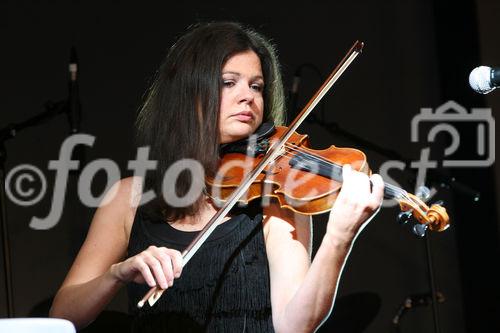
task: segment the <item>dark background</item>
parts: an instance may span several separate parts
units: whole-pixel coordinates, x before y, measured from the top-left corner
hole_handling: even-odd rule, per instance
[[[492,107],[494,118],[500,108],[500,92],[495,91],[485,97],[476,94],[468,86],[468,73],[478,65],[500,66],[499,26],[500,3],[494,0],[436,1],[352,1],[283,3],[263,2],[161,2],[103,1],[93,4],[82,1],[4,1],[0,3],[0,28],[2,39],[0,90],[0,127],[25,120],[41,112],[46,101],[58,101],[67,98],[67,68],[70,46],[76,45],[80,64],[80,94],[83,111],[82,131],[96,137],[93,147],[86,150],[88,161],[103,158],[115,160],[124,176],[128,175],[127,161],[136,157],[133,142],[133,122],[143,94],[151,77],[171,44],[193,22],[211,20],[234,20],[249,24],[272,39],[279,51],[286,87],[290,89],[294,73],[302,64],[301,82],[295,107],[302,106],[342,57],[356,39],[365,41],[365,49],[330,92],[315,112],[318,117],[323,110],[327,127],[308,121],[298,131],[309,134],[314,148],[325,148],[332,144],[364,150],[375,173],[385,161],[399,159],[344,135],[332,125],[333,121],[347,132],[413,161],[418,160],[422,148],[430,146],[432,159],[439,160],[450,138],[440,134],[436,143],[410,142],[410,120],[424,108],[435,108],[452,99],[469,110],[473,107]],[[433,176],[438,182],[446,175],[481,193],[481,201],[475,202],[463,192],[431,183],[439,189],[434,200],[443,199],[451,218],[452,227],[444,233],[429,234],[436,286],[446,299],[438,308],[441,332],[491,332],[499,329],[497,302],[500,298],[498,284],[498,163],[488,168],[459,168],[443,170],[443,175]],[[6,201],[11,251],[15,317],[34,315],[38,306],[55,294],[84,238],[94,211],[79,202],[76,189],[77,177],[70,178],[62,218],[55,227],[43,231],[30,229],[29,224],[33,216],[44,217],[49,213],[55,173],[48,169],[48,160],[57,160],[60,146],[69,132],[66,116],[62,115],[49,122],[22,132],[5,144],[7,154],[6,171],[26,162],[42,169],[48,181],[48,192],[40,202],[29,208]],[[339,286],[337,307],[323,329],[354,332],[390,332],[392,319],[408,295],[430,292],[425,240],[414,237],[407,227],[396,224],[397,208],[382,210],[358,239],[346,266]],[[433,313],[430,304],[411,308],[401,320],[401,332],[433,332]],[[413,193],[414,170],[407,164],[404,170],[394,170],[389,174],[403,187]],[[468,158],[475,149],[475,137],[468,127],[462,127],[460,151]],[[126,295],[122,292],[109,306],[109,311],[126,311]],[[321,240],[325,216],[315,217],[315,244]],[[93,183],[96,197],[104,190],[106,179],[100,172]],[[6,317],[5,289],[0,287],[0,316]]]

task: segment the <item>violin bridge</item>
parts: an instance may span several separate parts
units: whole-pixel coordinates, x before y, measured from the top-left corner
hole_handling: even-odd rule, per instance
[[[287,153],[286,147],[284,146],[280,148],[280,151],[278,155],[277,154],[277,158],[282,157],[280,156],[285,156]],[[274,163],[276,160],[273,161],[273,162]]]

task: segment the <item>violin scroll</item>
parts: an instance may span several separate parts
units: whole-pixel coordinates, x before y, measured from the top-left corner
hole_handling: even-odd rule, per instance
[[[418,223],[414,228],[414,232],[419,236],[424,236],[427,229],[434,231],[445,231],[449,226],[449,217],[445,208],[438,203],[432,204],[430,207],[426,204],[417,196],[408,192],[404,199],[399,200],[400,207],[405,216],[412,215]]]

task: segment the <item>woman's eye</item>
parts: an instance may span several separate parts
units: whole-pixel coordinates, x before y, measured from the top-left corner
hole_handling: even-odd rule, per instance
[[[251,87],[254,90],[260,92],[262,92],[263,88],[264,87],[260,84],[252,84]]]
[[[226,87],[230,87],[234,86],[235,82],[234,84],[234,81],[226,80],[224,82],[223,80],[223,85]]]

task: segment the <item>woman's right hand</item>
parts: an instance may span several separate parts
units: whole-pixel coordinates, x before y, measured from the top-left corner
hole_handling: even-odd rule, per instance
[[[181,253],[176,250],[163,247],[149,246],[146,250],[124,261],[111,266],[111,274],[117,279],[122,282],[146,283],[151,287],[158,286],[164,290],[173,285],[173,280],[181,275],[183,264],[183,259]]]

